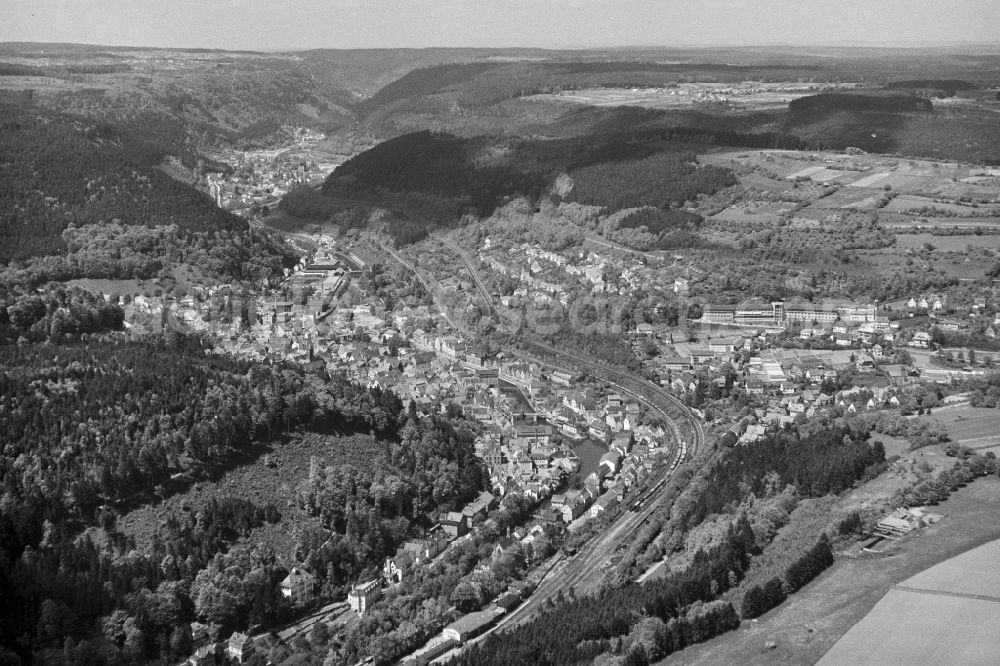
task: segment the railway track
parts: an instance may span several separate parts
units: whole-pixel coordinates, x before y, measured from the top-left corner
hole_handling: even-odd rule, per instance
[[[659,505],[658,501],[667,486],[667,482],[678,466],[705,443],[704,429],[695,415],[677,398],[653,383],[535,340],[529,340],[528,344],[563,362],[537,358],[531,359],[553,369],[576,371],[572,366],[585,367],[596,377],[622,392],[646,404],[661,416],[677,446],[669,468],[661,470],[648,489],[602,533],[591,539],[574,555],[557,563],[526,602],[501,620],[494,628],[472,642],[477,642],[496,631],[516,626],[527,621],[544,609],[547,601],[567,592],[593,585],[619,549],[634,538]],[[509,327],[513,326],[506,315],[497,308],[492,296],[472,262],[463,250],[445,238],[435,234],[435,239],[456,253],[462,260],[491,313]],[[412,271],[427,287],[426,279],[410,264],[390,249],[382,247],[392,258]],[[678,424],[678,420],[684,421],[689,437]],[[527,356],[518,350],[507,350],[517,355]]]
[[[490,633],[526,622],[545,607],[546,601],[588,583],[592,583],[620,547],[632,540],[659,505],[658,501],[666,489],[667,482],[678,466],[706,444],[704,429],[699,419],[677,398],[654,383],[536,340],[527,340],[529,345],[557,359],[563,359],[562,363],[533,357],[516,350],[510,350],[515,354],[556,369],[573,371],[572,366],[587,368],[590,373],[623,393],[645,403],[661,416],[677,446],[670,468],[662,471],[649,488],[601,534],[593,538],[574,555],[550,572],[527,601],[502,620]],[[447,239],[437,235],[435,239],[459,255],[492,313],[508,324],[503,313],[498,310],[489,291],[472,262],[463,250]],[[682,420],[687,433],[679,424]]]

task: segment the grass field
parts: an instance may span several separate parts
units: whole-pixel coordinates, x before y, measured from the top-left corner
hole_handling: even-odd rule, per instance
[[[929,567],[1000,537],[1000,523],[995,519],[1000,512],[1000,479],[993,477],[978,480],[957,492],[934,510],[946,516],[942,521],[896,543],[880,555],[864,554],[856,559],[840,556],[832,567],[781,605],[755,621],[744,622],[738,630],[676,653],[660,663],[713,666],[719,664],[799,665],[816,663],[848,630],[860,620],[896,585]],[[852,664],[875,663],[927,663],[918,661],[874,661],[865,659]],[[777,647],[769,650],[764,645],[773,640]],[[960,663],[954,660],[943,663]]]
[[[952,442],[983,451],[990,450],[1000,453],[1000,410],[985,408],[975,408],[967,406],[960,406],[937,410],[929,415],[918,417],[945,425]]]
[[[826,666],[867,663],[934,664],[995,664],[1000,653],[1000,541],[993,541],[918,573],[893,589],[820,660],[819,664]]]
[[[862,664],[996,664],[1000,641],[1000,602],[897,589],[893,589],[817,663],[821,666],[834,666]]]

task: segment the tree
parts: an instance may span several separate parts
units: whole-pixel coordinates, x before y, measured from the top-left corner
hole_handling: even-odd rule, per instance
[[[630,634],[630,638],[633,645],[641,646],[647,658],[650,662],[656,661],[667,655],[664,649],[666,630],[666,625],[663,620],[658,617],[648,617],[638,622]]]
[[[482,601],[479,589],[467,580],[464,579],[457,584],[449,598],[449,599],[460,611],[469,612],[476,610],[481,606]]]

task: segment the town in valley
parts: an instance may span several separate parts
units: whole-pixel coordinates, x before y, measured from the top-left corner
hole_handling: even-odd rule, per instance
[[[954,40],[885,46],[838,8],[828,10],[833,42],[806,39],[814,20],[789,5],[787,33],[742,7],[731,10],[757,39],[711,34],[718,46],[683,46],[665,10],[621,9],[639,33],[623,36],[607,19],[605,3],[540,3],[538,20],[499,24],[484,46],[435,46],[475,31],[487,4],[480,16],[396,7],[377,16],[386,40],[368,45],[375,2],[335,11],[340,44],[327,48],[294,11],[260,14],[256,1],[180,21],[129,46],[91,46],[101,33],[17,10],[19,26],[0,32],[0,254],[0,662],[12,664],[359,665],[699,664],[990,663],[998,652],[996,551],[1000,525],[1000,50],[984,25],[960,25],[961,11],[938,22]],[[486,46],[531,41],[541,18],[556,18],[597,48]],[[930,0],[920,0],[898,27],[924,36]],[[886,8],[866,7],[867,22],[884,23]],[[102,9],[95,14],[123,31],[122,18]]]

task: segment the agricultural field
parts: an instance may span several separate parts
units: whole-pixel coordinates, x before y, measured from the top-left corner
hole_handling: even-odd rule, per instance
[[[959,230],[974,231],[979,228],[984,232],[995,232],[1000,231],[1000,216],[978,217],[951,217],[917,216],[901,213],[888,212],[881,210],[878,215],[881,224],[886,228],[917,231],[924,230]]]
[[[953,203],[945,200],[913,195],[901,195],[891,200],[884,208],[887,212],[893,212],[908,213],[916,215],[927,215],[926,211],[932,211],[931,215],[942,216],[969,217],[984,215],[995,215],[1000,214],[1000,206],[985,204],[978,204],[974,207],[966,204]]]
[[[883,190],[887,185],[893,191],[906,195],[918,195],[951,199],[968,197],[974,200],[994,200],[1000,192],[1000,178],[993,173],[997,169],[928,160],[916,160],[865,154],[854,155],[832,152],[777,150],[758,150],[754,151],[725,151],[702,156],[701,160],[707,163],[734,165],[765,172],[776,179],[795,180],[808,180],[821,183],[833,183],[859,189]]]
[[[754,621],[744,621],[738,630],[676,653],[660,663],[670,665],[708,666],[721,663],[787,666],[816,663],[895,586],[932,566],[1000,538],[1000,525],[996,520],[1000,507],[1000,479],[992,477],[976,480],[933,509],[946,517],[942,521],[895,543],[882,554],[863,554],[857,559],[840,555],[833,566],[778,607]],[[879,660],[865,659],[838,663],[928,663],[920,660]],[[859,491],[864,496],[872,483],[880,483],[884,475],[841,501],[844,506],[855,503]],[[953,627],[953,615],[943,624]],[[937,595],[924,595],[933,600],[944,599]],[[769,640],[775,643],[773,650],[765,647]],[[953,659],[942,663],[959,663]],[[943,461],[953,460],[942,455]]]
[[[896,246],[905,249],[922,249],[928,242],[937,250],[943,252],[970,252],[975,249],[987,248],[1000,250],[1000,235],[994,234],[987,234],[977,235],[969,234],[944,236],[927,233],[896,233]]]
[[[993,541],[928,569],[902,582],[888,593],[863,620],[854,626],[818,663],[824,665],[867,663],[937,663],[994,664],[1000,649],[1000,541]]]
[[[775,109],[786,109],[789,102],[818,92],[814,86],[791,83],[772,83],[750,82],[728,84],[702,83],[679,83],[665,87],[619,88],[593,88],[530,96],[528,99],[543,101],[553,100],[599,107],[628,106],[656,109],[679,109],[707,103],[724,104],[732,108],[756,110]],[[852,83],[841,87],[853,87]]]
[[[809,206],[810,209],[857,210],[875,210],[879,208],[884,198],[884,192],[880,191],[873,192],[865,189],[850,187],[842,187],[836,191],[816,201]]]

